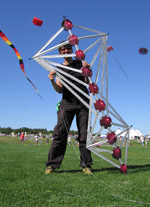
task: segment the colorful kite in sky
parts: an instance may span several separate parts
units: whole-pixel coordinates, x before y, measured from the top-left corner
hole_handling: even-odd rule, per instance
[[[139,51],[140,54],[143,55],[147,54],[148,53],[148,49],[146,48],[140,48]]]
[[[7,44],[13,49],[16,55],[19,60],[20,67],[22,71],[27,79],[33,86],[39,96],[41,97],[38,92],[35,86],[32,82],[27,76],[25,72],[24,65],[23,61],[19,53],[15,47],[4,34],[0,29],[0,36],[6,43]]]
[[[114,50],[112,46],[108,46],[107,48],[107,52],[111,52],[109,51]]]

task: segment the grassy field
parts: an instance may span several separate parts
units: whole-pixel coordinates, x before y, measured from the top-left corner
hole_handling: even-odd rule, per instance
[[[128,155],[128,174],[122,174],[115,168],[92,153],[94,165],[93,163],[93,175],[84,175],[79,165],[79,154],[78,147],[74,146],[68,146],[64,160],[60,169],[50,175],[44,175],[45,165],[50,144],[48,146],[44,140],[41,145],[36,146],[33,141],[27,141],[21,146],[19,138],[9,137],[0,137],[0,206],[3,207],[114,207],[119,207],[126,206],[124,207],[137,206],[150,206],[150,145],[147,147],[143,147],[134,141],[130,143]]]

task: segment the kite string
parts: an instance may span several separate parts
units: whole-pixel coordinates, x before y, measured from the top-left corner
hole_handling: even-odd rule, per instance
[[[118,65],[125,77],[126,77],[127,81],[129,81],[128,77],[120,63],[116,57],[115,60],[116,61]]]

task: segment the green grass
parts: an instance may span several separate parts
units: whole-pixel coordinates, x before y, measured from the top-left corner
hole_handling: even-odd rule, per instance
[[[93,165],[93,174],[88,176],[83,174],[82,170],[79,166],[79,158],[77,154],[79,155],[78,147],[68,146],[64,160],[60,169],[50,175],[44,175],[43,173],[45,169],[45,164],[50,145],[46,145],[45,140],[41,145],[35,146],[33,141],[26,141],[24,145],[21,145],[19,138],[5,137],[0,137],[0,206],[5,207],[108,207],[117,206],[121,207],[123,206],[127,207],[132,206],[150,206],[150,196],[149,198],[150,190],[150,146],[144,147],[134,141],[130,143],[128,155],[128,174],[122,174],[114,167],[93,154],[92,155],[94,164]]]

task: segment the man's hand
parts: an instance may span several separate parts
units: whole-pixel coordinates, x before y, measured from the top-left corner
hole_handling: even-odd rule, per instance
[[[54,79],[56,75],[56,72],[55,71],[51,71],[48,76],[51,81],[52,84],[56,92],[61,93],[62,93],[62,89],[63,87],[59,80],[57,78],[55,83],[55,79]]]
[[[86,61],[82,61],[82,66],[85,67],[90,67],[90,63],[89,65]],[[88,85],[90,83],[89,78],[86,77],[85,80],[85,81]]]
[[[89,67],[91,65],[86,62],[87,61],[82,61],[83,68],[84,67]]]
[[[51,81],[53,81],[56,73],[55,71],[51,71],[48,76]]]

